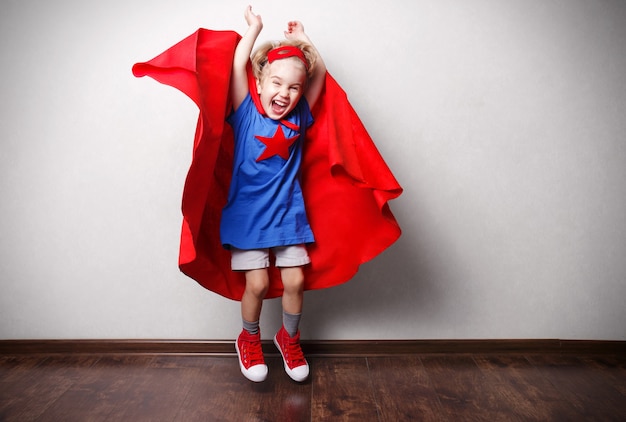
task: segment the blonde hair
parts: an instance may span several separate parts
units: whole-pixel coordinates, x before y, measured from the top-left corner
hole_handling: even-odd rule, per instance
[[[254,77],[261,81],[264,69],[268,62],[268,52],[275,48],[283,46],[293,46],[299,48],[303,53],[308,64],[307,77],[307,81],[310,79],[314,72],[316,60],[316,54],[312,46],[306,42],[285,40],[283,41],[270,41],[263,44],[254,51],[251,57],[252,69]]]

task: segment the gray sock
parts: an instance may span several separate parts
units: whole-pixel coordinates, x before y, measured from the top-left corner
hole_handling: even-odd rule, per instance
[[[291,314],[283,311],[283,325],[290,337],[294,337],[297,334],[300,320],[301,318],[301,314]]]
[[[250,333],[250,334],[255,335],[259,333],[259,321],[251,322],[242,319],[243,323],[243,328]]]

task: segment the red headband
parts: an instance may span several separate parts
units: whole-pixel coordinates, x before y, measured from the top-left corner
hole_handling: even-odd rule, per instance
[[[309,65],[302,50],[294,46],[280,46],[269,51],[267,55],[268,61],[270,64],[276,60],[283,59],[291,57],[295,57],[301,60],[304,64],[306,69],[309,70]]]

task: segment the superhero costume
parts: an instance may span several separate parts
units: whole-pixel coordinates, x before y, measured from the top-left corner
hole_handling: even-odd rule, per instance
[[[346,282],[357,273],[359,265],[372,259],[397,240],[401,232],[387,202],[399,196],[402,189],[382,158],[343,91],[327,72],[324,90],[312,111],[315,122],[308,131],[303,153],[301,184],[309,220],[316,242],[307,247],[312,263],[305,267],[305,290],[327,288]],[[205,288],[234,300],[240,300],[245,288],[244,274],[230,270],[230,252],[221,246],[219,231],[222,209],[226,205],[233,163],[233,131],[225,122],[232,108],[229,92],[230,78],[234,51],[240,37],[236,32],[200,29],[151,60],[133,65],[133,74],[138,77],[149,76],[161,83],[177,88],[195,102],[200,111],[194,142],[193,155],[183,191],[182,208],[183,219],[178,268]],[[267,299],[283,295],[279,271],[274,266],[270,270],[270,286]],[[262,111],[251,72],[249,68],[250,92],[258,110]]]

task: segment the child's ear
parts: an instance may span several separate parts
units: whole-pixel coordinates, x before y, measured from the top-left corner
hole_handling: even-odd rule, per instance
[[[257,91],[257,94],[261,95],[261,80],[259,78],[255,78]]]

